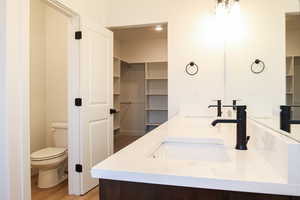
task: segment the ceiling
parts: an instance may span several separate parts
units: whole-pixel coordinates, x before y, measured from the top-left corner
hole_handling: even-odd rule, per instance
[[[143,40],[152,39],[158,39],[167,38],[168,30],[167,31],[168,28],[166,24],[164,24],[163,26],[162,24],[163,30],[161,31],[156,31],[155,28],[156,25],[152,25],[143,27],[139,27],[127,28],[129,27],[123,28],[115,28],[111,30],[114,32],[114,38],[120,41],[136,40],[140,40],[145,39]]]

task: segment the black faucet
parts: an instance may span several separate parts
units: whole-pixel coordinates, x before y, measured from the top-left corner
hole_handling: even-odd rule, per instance
[[[289,133],[291,132],[291,124],[300,124],[300,120],[292,120],[291,117],[291,108],[294,107],[300,107],[298,104],[298,106],[294,105],[283,105],[285,106],[280,106],[281,110],[280,115],[280,129]]]
[[[222,116],[222,100],[217,100],[217,105],[209,105],[208,108],[217,107],[217,116],[220,117]]]
[[[235,106],[232,105],[223,107],[236,107],[237,111],[237,113],[236,120],[226,119],[218,119],[212,122],[212,126],[216,126],[219,123],[236,123],[237,125],[237,130],[236,147],[234,147],[238,150],[247,150],[247,145],[249,139],[250,139],[249,135],[247,138],[247,130],[246,132],[247,126],[247,111],[246,113],[247,106],[243,105],[241,105]]]

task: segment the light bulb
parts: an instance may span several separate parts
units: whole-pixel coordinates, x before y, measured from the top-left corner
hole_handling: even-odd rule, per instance
[[[216,6],[216,14],[217,18],[221,18],[226,16],[226,7],[225,2],[221,1],[218,1],[217,5]]]
[[[233,2],[231,7],[230,14],[235,17],[239,17],[240,15],[240,4],[238,0],[234,0],[234,2]]]
[[[156,31],[162,31],[163,29],[164,28],[160,25],[157,25],[155,28]]]

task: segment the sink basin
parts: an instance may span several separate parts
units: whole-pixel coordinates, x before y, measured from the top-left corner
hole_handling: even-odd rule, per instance
[[[198,142],[198,143],[187,142],[165,141],[161,143],[161,145],[150,155],[154,159],[177,160],[193,160],[202,161],[223,162],[227,162],[229,161],[229,157],[223,144],[206,143],[202,143]]]

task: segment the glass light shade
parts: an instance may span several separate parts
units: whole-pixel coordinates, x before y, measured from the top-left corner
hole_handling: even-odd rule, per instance
[[[216,14],[217,18],[225,17],[226,15],[227,10],[226,12],[226,6],[225,2],[221,1],[223,2],[218,2],[216,6]]]
[[[232,3],[231,7],[230,12],[231,15],[235,17],[239,17],[240,13],[240,5],[239,1],[236,1],[236,0]]]

